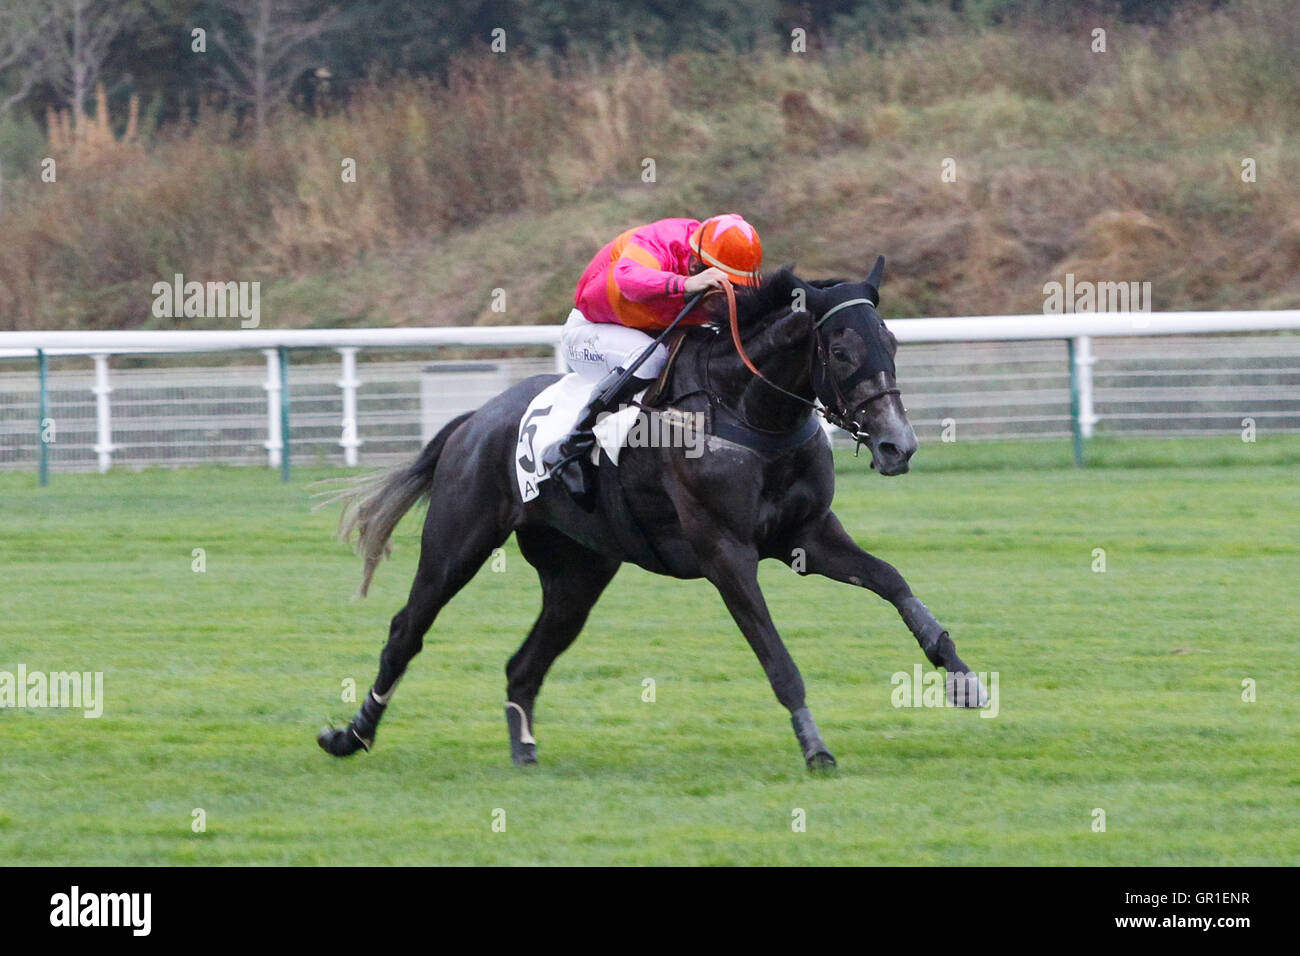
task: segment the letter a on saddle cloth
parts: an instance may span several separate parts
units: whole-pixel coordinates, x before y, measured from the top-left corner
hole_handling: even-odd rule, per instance
[[[516,477],[522,500],[526,502],[540,495],[540,483],[548,477],[544,472],[541,460],[544,451],[553,444],[565,438],[576,425],[580,415],[594,396],[596,384],[584,379],[576,373],[569,373],[537,395],[528,406],[520,420],[515,458]],[[617,465],[620,451],[641,410],[630,402],[626,407],[601,417],[594,430],[597,440],[592,460],[599,463],[599,450],[603,448],[611,462]],[[633,402],[640,401],[644,390],[634,397]]]

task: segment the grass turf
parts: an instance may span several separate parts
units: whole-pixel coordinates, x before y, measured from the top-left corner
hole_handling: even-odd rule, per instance
[[[442,614],[394,699],[373,753],[336,761],[315,747],[315,730],[356,710],[340,697],[347,678],[364,694],[415,567],[419,518],[408,518],[368,600],[352,601],[360,564],[330,537],[334,513],[310,513],[307,482],[334,472],[301,470],[287,487],[268,469],[207,469],[56,476],[46,490],[29,474],[0,474],[1,671],[103,671],[106,706],[97,720],[73,710],[0,709],[0,859],[10,864],[1295,864],[1300,856],[1296,627],[1300,562],[1299,439],[1270,437],[1250,446],[1235,440],[1091,443],[1089,470],[1070,469],[1067,443],[927,445],[909,477],[883,480],[847,454],[840,459],[836,510],[864,547],[895,564],[944,623],[973,669],[998,672],[999,714],[891,706],[891,676],[924,660],[895,611],[869,593],[765,564],[761,580],[840,772],[823,780],[805,772],[788,722],[751,653],[708,584],[660,579],[629,566],[619,573],[577,644],[556,663],[538,704],[539,767],[524,773],[510,766],[502,711],[504,662],[521,641],[540,604],[535,575],[508,543],[502,572],[487,567]],[[1256,702],[1242,701],[1244,679],[1256,681]],[[205,572],[192,571],[193,549],[204,548]],[[655,680],[655,702],[642,701],[644,679]],[[1096,808],[1106,811],[1106,832],[1093,831]],[[204,810],[206,830],[193,832],[194,810]],[[1092,570],[1101,547],[1107,570]]]

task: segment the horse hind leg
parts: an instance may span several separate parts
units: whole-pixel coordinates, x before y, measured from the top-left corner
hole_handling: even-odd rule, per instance
[[[538,570],[543,590],[543,607],[527,638],[506,665],[507,695],[505,710],[512,760],[518,767],[537,763],[537,747],[534,735],[534,705],[547,671],[557,657],[571,645],[584,626],[590,610],[618,569],[620,562],[589,550],[556,531],[542,528],[520,528],[516,534],[523,556]]]
[[[388,640],[382,652],[379,676],[367,692],[359,710],[345,728],[325,727],[319,732],[317,740],[322,749],[334,756],[349,756],[362,748],[369,752],[373,745],[379,723],[408,663],[422,647],[423,632],[414,635],[408,625],[410,601],[391,620]]]
[[[436,511],[436,497],[425,524],[419,567],[405,606],[392,618],[388,639],[381,654],[378,675],[357,713],[345,728],[324,728],[316,738],[322,749],[335,756],[348,756],[362,749],[369,751],[373,745],[378,726],[397,685],[410,662],[422,650],[424,636],[440,611],[473,577],[495,548],[501,546],[510,531],[482,521],[484,511],[471,506],[450,508],[445,513]]]

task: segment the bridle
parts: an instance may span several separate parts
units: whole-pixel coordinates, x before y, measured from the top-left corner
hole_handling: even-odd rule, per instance
[[[823,371],[823,379],[829,386],[829,396],[816,395],[821,404],[794,393],[772,381],[759,370],[746,353],[740,335],[735,293],[730,283],[723,283],[723,290],[727,298],[729,322],[734,348],[751,373],[770,387],[805,405],[834,425],[848,432],[855,442],[855,454],[870,437],[853,417],[844,393],[874,373],[859,368],[844,384],[839,383],[830,372],[828,347],[821,333],[821,325],[836,312],[854,305],[876,305],[870,298],[850,299],[835,305],[813,323],[813,345],[809,352],[809,379],[816,393],[817,368],[814,364],[814,356]],[[862,407],[886,395],[901,395],[898,387],[887,384],[858,405]]]

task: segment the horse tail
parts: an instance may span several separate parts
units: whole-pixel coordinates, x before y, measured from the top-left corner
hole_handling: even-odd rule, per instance
[[[430,495],[437,464],[445,444],[452,435],[474,412],[467,412],[453,419],[442,428],[410,465],[376,473],[356,483],[354,487],[332,499],[344,501],[344,509],[340,517],[338,533],[340,539],[346,541],[355,536],[355,549],[364,559],[363,577],[358,596],[365,597],[377,566],[391,551],[390,538],[400,520],[421,498]]]

